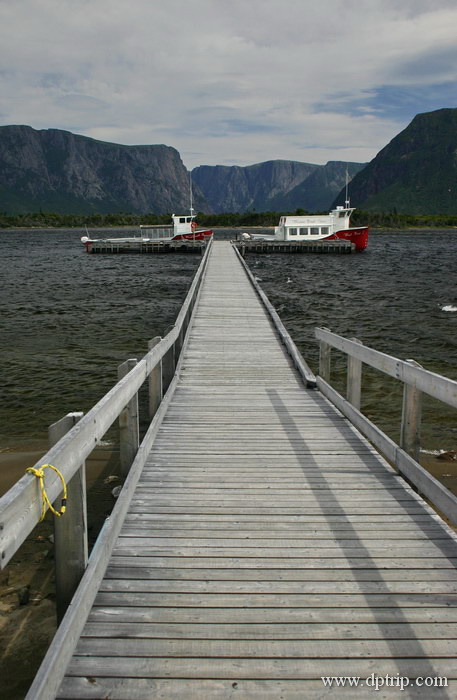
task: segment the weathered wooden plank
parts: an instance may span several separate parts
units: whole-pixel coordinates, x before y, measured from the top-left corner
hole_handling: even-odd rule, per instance
[[[414,607],[444,607],[457,606],[457,594],[450,593],[440,594],[435,593],[427,596],[422,593],[375,594],[343,594],[334,596],[330,602],[327,594],[254,594],[231,594],[175,593],[171,594],[165,593],[156,594],[133,591],[129,593],[119,592],[98,592],[94,605],[109,607],[123,606],[134,607],[152,607],[156,606],[167,607],[235,607],[252,608],[277,607],[284,608],[305,607],[316,608],[321,607],[368,608],[391,607],[397,604],[399,608]]]
[[[253,608],[231,607],[227,606],[218,608],[210,607],[167,607],[101,606],[93,607],[88,619],[91,622],[129,623],[174,622],[217,624],[222,623],[281,623],[312,624],[316,623],[329,625],[328,635],[336,639],[335,627],[342,623],[347,625],[349,616],[352,623],[390,624],[395,623],[453,623],[457,623],[457,611],[453,608],[425,606],[421,607],[413,606],[404,608],[383,606],[378,608],[367,607],[355,607],[348,610],[343,607],[292,607],[288,610],[283,607]]]
[[[259,555],[272,553],[278,557],[278,550],[284,550],[283,556],[294,555],[297,551],[308,557],[308,552],[315,550],[318,557],[325,549],[330,557],[336,552],[344,551],[350,556],[352,552],[364,551],[373,554],[390,549],[393,556],[398,550],[403,557],[405,548],[411,557],[420,549],[425,552],[440,553],[455,553],[455,544],[449,544],[448,539],[440,539],[424,538],[424,542],[419,542],[415,537],[391,540],[387,544],[384,538],[339,538],[321,537],[313,539],[307,537],[297,538],[258,538],[251,536],[241,538],[227,537],[223,543],[224,548],[228,553],[232,549],[248,549],[251,556],[253,550],[258,549]],[[212,550],[220,550],[221,546],[220,538],[206,537],[196,535],[192,537],[176,537],[172,536],[160,537],[153,535],[139,537],[134,535],[126,536],[120,532],[116,551],[135,550],[140,554],[146,550],[153,549],[196,548],[200,551]]]
[[[242,622],[222,623],[149,622],[88,622],[84,629],[84,636],[90,638],[124,639],[131,638],[142,638],[157,639],[161,638],[182,639],[218,639],[222,640],[249,639],[267,640],[272,639],[327,640],[330,633],[342,640],[403,639],[446,639],[456,641],[457,622],[425,622],[408,622],[383,624],[365,623],[354,623],[350,621],[341,621],[335,624],[321,622],[303,623],[290,622],[246,623]]]
[[[170,659],[166,657],[153,659],[129,657],[124,659],[116,657],[104,657],[74,657],[68,668],[68,675],[92,677],[99,675],[104,677],[157,678],[163,677],[166,666],[168,677],[183,678],[222,678],[241,679],[245,678],[264,679],[284,678],[291,679],[314,679],[329,675],[348,675],[348,663],[347,659],[319,659],[249,659],[239,658],[229,659],[213,657],[208,659],[196,657]],[[424,674],[425,668],[428,676],[438,676],[455,679],[457,674],[455,660],[451,658],[426,659],[420,657],[401,660],[401,673],[411,679]],[[358,659],[354,664],[359,674],[367,677],[373,672],[380,675],[392,674],[396,677],[398,673],[398,662],[392,659],[371,658],[367,659]]]
[[[457,581],[457,571],[452,568],[422,567],[419,562],[415,562],[416,568],[407,569],[389,568],[378,569],[369,565],[365,568],[326,568],[322,569],[305,567],[301,568],[231,568],[221,567],[205,568],[204,563],[195,562],[195,567],[181,567],[169,568],[166,564],[155,566],[149,558],[144,566],[141,559],[133,561],[129,558],[113,558],[105,573],[105,583],[111,579],[122,580],[129,579],[133,581],[170,579],[176,581],[227,580],[263,582],[270,581],[328,582],[355,582],[359,583],[370,582],[405,582],[409,581],[420,582],[450,581],[454,583]]]
[[[272,569],[316,569],[321,570],[332,569],[353,570],[374,568],[381,572],[385,569],[395,569],[399,571],[406,569],[457,569],[457,552],[455,556],[437,557],[400,557],[378,556],[374,562],[372,557],[366,556],[355,557],[351,556],[329,558],[325,557],[308,557],[304,558],[294,557],[234,557],[227,554],[221,557],[209,556],[179,556],[175,554],[134,556],[117,555],[112,557],[110,565],[150,567],[212,568]]]
[[[374,640],[343,639],[329,640],[295,640],[257,639],[253,640],[187,639],[164,639],[134,638],[110,639],[82,637],[79,642],[75,651],[75,658],[79,656],[94,657],[117,657],[122,660],[129,657],[145,657],[152,661],[156,657],[178,658],[203,656],[208,659],[217,658],[243,658],[256,660],[264,658],[301,659],[305,660],[328,658],[347,658],[349,654],[354,662],[361,658],[371,657],[382,658],[397,657],[405,659],[421,656],[428,658],[455,658],[455,640],[451,639],[395,640],[378,639]]]
[[[200,528],[193,525],[183,529],[178,529],[172,526],[157,528],[152,528],[150,523],[141,522],[135,525],[124,524],[121,533],[121,537],[142,537],[175,538],[191,539],[204,537],[213,539],[254,539],[274,541],[278,539],[296,540],[300,539],[313,540],[338,541],[341,537],[344,541],[356,539],[360,542],[367,540],[401,540],[409,543],[421,540],[448,541],[448,536],[439,529],[422,531],[417,528],[399,532],[397,527],[389,529],[385,527],[382,535],[379,534],[379,523],[375,530],[372,524],[370,529],[361,536],[353,529],[341,529],[336,533],[329,527],[316,529],[316,527],[301,530],[285,528],[278,528],[265,532],[265,525],[260,523],[258,529],[241,530],[234,525],[232,529],[224,529],[200,523]],[[148,533],[146,536],[145,529]]]
[[[370,672],[363,676],[355,692],[352,683],[346,687],[325,687],[321,679],[293,680],[282,679],[276,680],[261,680],[203,679],[110,678],[96,677],[66,678],[58,696],[62,700],[73,700],[77,698],[84,700],[97,700],[108,697],[112,700],[183,700],[207,700],[227,700],[235,695],[246,700],[277,700],[282,697],[291,700],[320,700],[324,698],[334,698],[337,691],[338,698],[353,698],[356,691],[358,698],[367,698],[373,695],[374,687],[364,687],[368,678],[370,684],[374,678]],[[414,698],[425,698],[429,700],[432,692],[438,697],[441,692],[446,692],[450,698],[457,695],[457,682],[449,678],[445,680],[437,678],[436,688],[424,687],[414,687]],[[395,687],[382,688],[382,697],[388,699],[397,698],[401,688],[400,683]],[[389,669],[394,682],[400,675]],[[380,668],[379,674],[388,674],[385,665]]]
[[[383,580],[361,581],[258,581],[218,580],[195,581],[191,579],[167,581],[163,580],[138,580],[111,578],[103,581],[99,588],[100,592],[170,593],[191,592],[203,593],[232,594],[246,593],[251,594],[328,594],[334,596],[346,594],[384,594],[389,593],[396,594],[400,593],[415,594],[457,594],[457,580],[451,581],[395,581],[387,582]]]
[[[171,505],[168,501],[160,502],[152,500],[148,501],[143,499],[132,501],[130,512],[141,513],[153,505],[155,513],[176,513],[201,514],[210,513],[217,515],[230,514],[237,517],[247,513],[253,515],[269,515],[282,514],[299,515],[320,514],[329,512],[325,508],[302,505],[288,507],[284,506],[278,507],[273,505],[252,508],[245,506],[225,506],[209,504],[205,506],[181,505]],[[423,510],[420,505],[390,506],[380,504],[372,507],[369,512],[372,516],[381,515],[389,516],[403,514],[420,514]],[[365,507],[350,506],[346,509],[342,503],[339,507],[333,505],[329,515],[343,515],[347,512],[353,515],[366,515],[369,510]]]

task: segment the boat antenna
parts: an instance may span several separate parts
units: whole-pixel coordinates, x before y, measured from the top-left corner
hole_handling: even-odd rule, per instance
[[[350,208],[350,201],[348,195],[348,184],[349,180],[348,173],[348,165],[346,164],[345,184],[345,208],[348,209]]]
[[[192,183],[191,172],[189,172],[189,180],[190,200],[190,215],[192,216],[194,215],[193,202]]]

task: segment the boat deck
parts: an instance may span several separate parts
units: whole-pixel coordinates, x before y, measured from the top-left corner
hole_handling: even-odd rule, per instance
[[[384,681],[379,697],[399,697],[399,678],[409,679],[410,686],[401,697],[457,698],[456,634],[457,630],[457,539],[431,509],[319,392],[305,387],[280,343],[267,315],[229,242],[214,242],[195,318],[184,354],[177,388],[141,476],[102,583],[59,692],[58,698],[79,698],[209,700],[218,699],[295,700],[329,697],[374,697],[371,683]],[[359,687],[326,688],[321,677],[359,677]],[[415,679],[448,677],[448,688],[415,685]]]

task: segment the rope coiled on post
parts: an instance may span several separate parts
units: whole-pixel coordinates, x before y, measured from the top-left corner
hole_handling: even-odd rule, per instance
[[[36,469],[32,467],[26,469],[26,472],[29,472],[38,478],[42,499],[42,506],[40,522],[44,519],[48,507],[55,516],[60,517],[66,512],[67,492],[67,486],[64,478],[61,472],[54,466],[50,464],[43,464],[40,468]],[[63,497],[62,497],[60,510],[56,510],[50,501],[46,491],[44,480],[44,470],[47,468],[51,469],[56,472],[61,480],[63,488]]]

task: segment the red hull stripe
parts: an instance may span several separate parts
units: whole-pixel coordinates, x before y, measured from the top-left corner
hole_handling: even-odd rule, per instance
[[[172,238],[171,241],[184,240],[203,240],[207,237],[211,236],[214,232],[211,230],[200,230],[192,233],[182,234],[177,235]]]
[[[352,243],[354,243],[357,251],[366,249],[368,244],[369,227],[360,227],[351,229],[341,230],[325,238],[325,240],[335,240],[339,239],[348,240]]]

